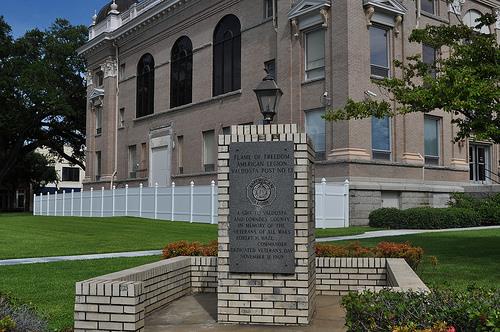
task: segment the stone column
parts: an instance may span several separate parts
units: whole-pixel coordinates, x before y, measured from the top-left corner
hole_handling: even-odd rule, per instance
[[[232,126],[231,135],[219,136],[218,157],[219,223],[218,290],[218,323],[282,325],[305,325],[310,323],[315,309],[315,258],[314,245],[315,241],[313,164],[314,152],[305,134],[297,132],[297,125],[284,125]]]

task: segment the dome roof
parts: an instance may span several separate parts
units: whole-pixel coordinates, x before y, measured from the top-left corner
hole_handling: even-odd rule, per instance
[[[117,3],[118,8],[117,10],[121,13],[129,9],[132,5],[132,4],[140,2],[142,0],[116,0],[116,5]],[[111,10],[112,1],[109,2],[109,3],[102,8],[99,12],[97,16],[96,24],[97,24],[105,20],[108,14]]]

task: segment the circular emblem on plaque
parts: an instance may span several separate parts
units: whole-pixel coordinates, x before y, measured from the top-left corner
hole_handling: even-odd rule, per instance
[[[262,207],[271,205],[274,201],[276,197],[276,190],[275,186],[269,179],[263,178],[257,178],[252,181],[247,187],[247,196],[250,201],[252,205]]]

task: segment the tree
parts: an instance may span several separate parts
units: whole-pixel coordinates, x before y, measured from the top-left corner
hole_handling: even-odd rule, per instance
[[[24,156],[22,160],[13,167],[9,173],[9,177],[4,180],[3,185],[9,189],[14,190],[20,186],[28,184],[32,186],[33,192],[36,192],[50,183],[58,182],[60,180],[54,167],[49,165],[54,161],[47,158],[46,156],[36,152],[30,152]]]
[[[342,109],[328,111],[324,118],[330,121],[357,119],[373,116],[379,118],[418,112],[427,113],[436,109],[440,109],[453,115],[453,121],[459,129],[455,141],[474,136],[479,139],[489,140],[500,144],[500,50],[494,34],[484,34],[477,32],[482,26],[494,24],[496,18],[491,14],[486,14],[479,18],[475,29],[462,24],[450,26],[428,26],[422,29],[415,29],[410,36],[410,42],[422,43],[437,49],[446,47],[450,52],[449,57],[437,60],[434,64],[425,64],[419,56],[408,57],[406,63],[395,61],[395,66],[403,72],[401,77],[389,78],[373,81],[385,94],[389,96],[389,100],[371,100],[355,101],[350,98]]]
[[[10,26],[0,16],[0,161],[0,183],[4,183],[19,163],[38,148],[47,147],[51,153],[83,167],[85,138],[86,90],[83,76],[84,60],[75,51],[87,41],[87,29],[83,26],[72,26],[67,20],[58,19],[46,32],[36,29],[29,31],[22,37],[16,40],[12,39]],[[64,152],[64,145],[71,147],[74,153],[70,156]]]

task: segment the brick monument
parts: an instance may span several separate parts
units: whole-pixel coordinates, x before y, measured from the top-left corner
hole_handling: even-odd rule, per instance
[[[316,274],[314,244],[315,240],[313,163],[314,152],[304,133],[299,133],[293,124],[233,126],[230,135],[219,135],[218,156],[219,219],[218,292],[218,319],[219,323],[286,325],[306,325],[310,323],[315,310]]]

